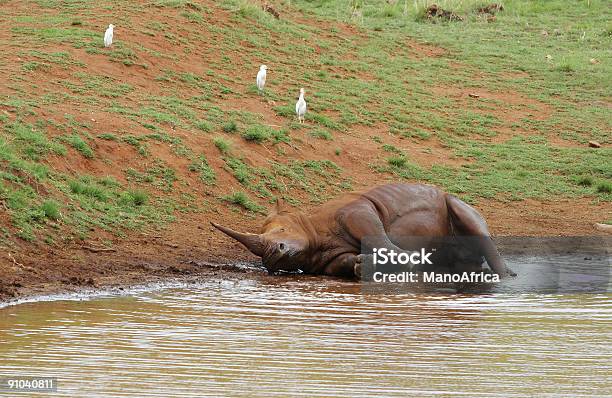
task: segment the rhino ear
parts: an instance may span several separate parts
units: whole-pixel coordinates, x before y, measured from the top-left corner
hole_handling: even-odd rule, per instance
[[[287,206],[283,199],[279,197],[276,198],[275,206],[271,213],[274,214],[280,214],[288,211]]]

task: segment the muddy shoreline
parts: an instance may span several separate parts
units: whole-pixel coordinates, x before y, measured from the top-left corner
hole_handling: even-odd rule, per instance
[[[47,255],[34,255],[11,265],[13,276],[0,278],[0,305],[13,304],[37,297],[68,294],[92,296],[105,292],[114,292],[118,294],[133,287],[179,283],[183,285],[216,279],[236,278],[239,274],[260,272],[260,260],[249,253],[237,243],[227,241],[223,236],[209,240],[208,248],[186,248],[170,247],[166,244],[136,246],[126,241],[123,248],[116,247],[111,251],[92,252],[83,245],[75,245],[51,256]],[[595,235],[579,237],[496,237],[495,241],[502,255],[519,254],[541,255],[552,252],[578,251],[583,252],[609,250],[612,246],[612,236]],[[235,267],[236,262],[243,265]]]
[[[165,265],[158,259],[145,262],[141,260],[133,264],[128,260],[123,264],[119,264],[114,260],[114,267],[120,266],[126,271],[112,275],[103,275],[99,273],[91,273],[59,278],[52,280],[24,284],[20,282],[6,283],[0,283],[0,307],[6,304],[13,304],[37,297],[72,294],[88,296],[92,296],[105,292],[120,294],[124,291],[137,287],[146,287],[152,285],[181,284],[197,283],[215,278],[234,277],[242,273],[251,272],[258,272],[255,268],[257,262],[250,262],[254,270],[247,271],[231,266],[230,263],[244,260],[243,258],[231,260],[225,259],[212,262],[201,260],[187,260],[183,258],[164,259]]]
[[[253,274],[260,273],[264,275],[263,270],[259,270],[256,263],[243,263],[243,268],[224,263],[214,263],[202,262],[194,265],[196,269],[184,269],[185,274],[169,275],[146,275],[137,277],[133,274],[129,281],[122,278],[100,278],[95,285],[65,284],[44,284],[25,287],[19,291],[19,295],[11,298],[0,300],[0,309],[9,306],[41,301],[72,300],[88,299],[98,297],[131,295],[145,291],[153,291],[171,288],[183,287],[216,280],[235,280],[245,274]]]
[[[257,258],[246,251],[236,243],[232,243],[221,237],[208,236],[203,243],[201,236],[199,244],[177,244],[175,239],[162,240],[154,240],[132,237],[122,240],[117,240],[110,245],[105,245],[102,239],[73,243],[60,248],[49,249],[42,244],[32,248],[31,244],[24,244],[23,248],[17,247],[7,251],[0,258],[0,304],[28,297],[109,289],[119,289],[131,286],[165,282],[175,280],[201,279],[211,277],[222,271],[214,265],[241,262],[257,262]]]

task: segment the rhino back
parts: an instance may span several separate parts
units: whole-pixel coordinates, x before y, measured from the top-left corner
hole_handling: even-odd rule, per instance
[[[347,193],[313,210],[308,217],[316,232],[317,238],[330,243],[333,241],[342,246],[346,244],[353,247],[360,247],[359,240],[364,236],[355,236],[347,232],[338,220],[352,218],[355,223],[374,223],[380,220],[385,228],[379,232],[393,236],[421,236],[425,235],[440,236],[448,233],[448,213],[445,199],[446,195],[443,191],[431,186],[420,184],[388,184],[366,190]],[[367,209],[368,214],[364,214],[363,209]]]
[[[375,200],[385,205],[390,211],[392,210],[400,214],[416,210],[431,209],[432,207],[438,207],[443,206],[445,199],[445,193],[436,187],[422,184],[387,184],[373,188],[362,193],[362,196],[370,200]]]
[[[435,187],[421,184],[387,184],[364,192],[362,196],[373,203],[388,235],[392,238],[402,236],[442,236],[449,233],[449,217],[446,202],[446,193]]]

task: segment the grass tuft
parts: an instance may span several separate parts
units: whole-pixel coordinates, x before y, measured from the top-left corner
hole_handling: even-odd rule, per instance
[[[396,156],[392,157],[389,157],[387,160],[388,164],[395,167],[402,167],[406,166],[407,162],[406,158],[403,156]]]
[[[55,221],[59,220],[61,215],[59,210],[59,206],[58,203],[52,200],[46,200],[41,206],[41,208],[46,218],[48,218]]]
[[[223,198],[224,200],[241,207],[247,210],[257,213],[265,213],[265,207],[260,206],[251,200],[245,192],[239,191],[240,192],[235,192],[231,195],[225,196]]]
[[[90,159],[94,157],[94,152],[91,148],[80,136],[73,134],[74,135],[64,136],[63,140],[73,147],[85,157]]]
[[[131,206],[138,207],[147,204],[148,200],[148,195],[145,191],[139,190],[129,190],[122,193],[120,199],[119,203],[125,206]]]
[[[230,143],[228,141],[221,137],[215,137],[213,141],[214,144],[222,154],[226,154],[230,151],[231,147]]]
[[[69,186],[72,193],[92,198],[101,201],[107,201],[108,197],[107,193],[103,189],[92,184],[74,180],[69,182]]]
[[[582,186],[592,186],[594,182],[593,178],[590,176],[581,176],[580,178],[579,176],[577,183]]]
[[[602,193],[607,194],[612,193],[612,182],[607,181],[603,181],[599,183],[598,182],[596,189],[598,193]]]
[[[201,181],[208,185],[214,185],[216,181],[216,175],[214,171],[208,162],[204,155],[199,155],[197,159],[192,162],[189,167],[189,171],[195,172],[199,172],[199,177]]]
[[[328,130],[320,128],[311,131],[309,134],[313,137],[329,141],[333,140],[333,136],[332,135]]]
[[[226,133],[233,133],[239,130],[236,122],[234,121],[229,121],[222,126],[222,130]]]
[[[248,128],[242,135],[245,140],[254,142],[261,143],[269,139],[271,135],[271,129],[265,126],[261,125],[253,125]]]

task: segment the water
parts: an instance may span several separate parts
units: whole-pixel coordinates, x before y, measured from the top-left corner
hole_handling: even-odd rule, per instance
[[[469,295],[446,294],[362,295],[359,284],[327,278],[299,276],[272,277],[259,272],[233,273],[205,283],[149,291],[140,289],[127,296],[105,296],[87,299],[27,303],[0,309],[0,376],[31,375],[58,377],[58,392],[49,395],[67,397],[85,396],[278,397],[361,397],[452,396],[482,397],[569,396],[612,396],[612,302],[610,293],[520,294],[505,293]],[[524,275],[527,267],[515,264],[514,269]]]

